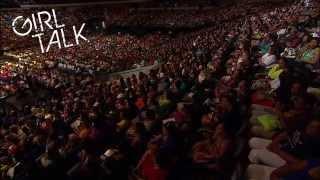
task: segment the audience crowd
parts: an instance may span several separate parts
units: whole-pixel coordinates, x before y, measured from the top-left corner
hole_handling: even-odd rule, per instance
[[[189,26],[187,19],[202,21],[208,18],[214,23],[202,28],[189,32],[183,32],[173,35],[156,32],[140,37],[120,33],[116,35],[90,34],[90,43],[72,48],[51,51],[47,54],[42,54],[26,40],[26,46],[15,46],[20,40],[8,40],[14,49],[9,51],[19,59],[15,65],[9,62],[2,66],[0,72],[1,96],[17,93],[26,89],[33,91],[41,89],[48,92],[47,96],[38,98],[19,109],[13,109],[0,115],[0,172],[3,179],[31,180],[40,179],[140,179],[153,180],[176,179],[222,179],[237,178],[243,175],[248,179],[319,179],[320,157],[320,89],[319,5],[306,9],[303,3],[289,3],[279,5],[259,6],[255,4],[254,8],[249,4],[234,8],[224,9],[206,14],[198,20],[193,12],[165,12],[153,17],[158,12],[148,12],[139,14],[123,22],[127,25],[148,25],[165,26],[174,21],[172,26],[177,28],[182,24]],[[96,71],[115,72],[152,64],[159,63],[158,68],[110,81],[105,81],[97,78]],[[70,17],[69,22],[76,23],[78,17]],[[9,22],[10,16],[0,16]],[[246,144],[249,144],[250,152],[246,152]]]

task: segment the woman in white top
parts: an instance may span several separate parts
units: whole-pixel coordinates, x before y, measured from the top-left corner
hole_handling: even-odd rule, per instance
[[[275,52],[274,47],[270,47],[268,52],[261,57],[261,59],[259,59],[259,64],[264,67],[268,68],[269,67],[275,63],[276,63],[277,57],[275,54]]]

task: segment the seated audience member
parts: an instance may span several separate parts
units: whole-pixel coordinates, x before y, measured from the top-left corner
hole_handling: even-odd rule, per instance
[[[259,61],[259,63],[262,67],[266,67],[267,68],[276,63],[277,61],[277,57],[275,53],[275,47],[270,47],[267,53],[263,55]]]
[[[319,179],[319,173],[317,169],[320,167],[320,163],[319,159],[309,159],[311,160],[306,160],[295,162],[296,163],[287,164],[278,168],[275,168],[262,165],[254,164],[255,165],[250,165],[248,171],[249,179],[252,180],[281,180],[279,179],[288,180],[304,180],[315,179]]]
[[[160,143],[159,139],[154,139],[149,142],[148,147],[146,151],[140,160],[136,168],[139,172],[138,173],[144,178],[148,180],[165,180],[168,174],[168,171],[160,167],[158,163],[157,162],[157,154],[159,153]]]
[[[225,128],[229,130],[234,134],[237,133],[241,126],[243,122],[242,122],[238,108],[238,106],[232,96],[234,95],[226,95],[228,96],[223,96],[220,101],[221,101],[218,105],[218,111],[217,118],[216,118],[218,122],[222,122],[223,123]]]
[[[295,171],[302,171],[302,176],[304,170],[307,171],[319,165],[317,160],[319,160],[320,154],[320,120],[311,120],[303,131],[297,130],[288,132],[284,132],[278,135],[273,140],[269,140],[258,138],[252,138],[249,143],[249,144],[252,149],[249,155],[249,159],[252,164],[248,167],[247,174],[249,178],[254,179],[269,179],[271,174],[275,169],[275,174],[272,176],[285,176],[291,174],[289,173],[283,172],[283,169],[290,168],[294,168],[295,164],[301,168],[299,168]],[[303,167],[298,165],[303,161],[306,163]],[[276,170],[278,167],[278,171]]]
[[[218,124],[214,131],[212,135],[208,137],[209,138],[201,142],[196,143],[193,147],[192,159],[194,164],[201,167],[210,169],[214,170],[223,171],[223,161],[226,160],[232,151],[233,147],[233,138],[225,128],[222,122]]]
[[[320,48],[318,44],[318,40],[316,39],[312,39],[307,45],[300,50],[300,53],[298,57],[297,58],[298,61],[305,63],[309,65],[313,68],[319,68],[320,50]]]

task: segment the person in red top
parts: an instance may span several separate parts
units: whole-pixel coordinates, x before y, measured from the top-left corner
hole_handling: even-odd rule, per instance
[[[149,143],[148,148],[144,155],[142,157],[137,166],[139,173],[145,180],[166,180],[166,178],[168,175],[168,171],[160,167],[159,166],[156,161],[156,156],[160,146],[160,141],[156,139]]]

